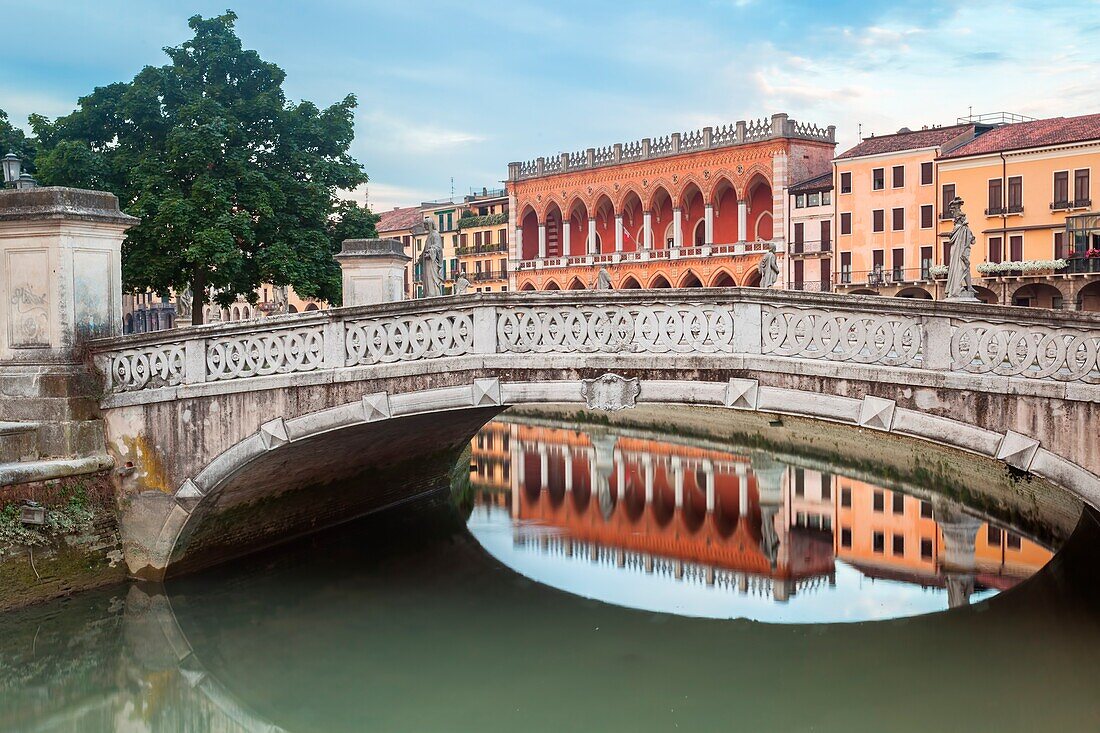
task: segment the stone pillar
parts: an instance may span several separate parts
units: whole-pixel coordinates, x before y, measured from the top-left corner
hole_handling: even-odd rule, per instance
[[[598,254],[596,227],[596,218],[588,218],[588,232],[587,245],[586,249],[589,254]]]
[[[650,211],[645,211],[643,217],[643,246],[646,251],[654,249],[653,233],[652,226],[652,215]]]
[[[548,490],[548,473],[549,469],[548,458],[548,450],[546,444],[540,444],[538,448],[540,467],[540,491]]]
[[[711,515],[715,510],[716,506],[716,496],[715,475],[714,464],[710,461],[706,461],[703,466],[705,479],[706,512]]]
[[[708,202],[705,206],[704,231],[704,244],[713,244],[714,240],[714,216],[713,205]]]
[[[566,446],[564,450],[564,487],[566,492],[571,492],[573,487],[572,454],[572,447]]]
[[[623,218],[621,214],[616,214],[615,219],[615,252],[623,252],[624,227],[623,222]]]
[[[571,255],[571,218],[562,220],[562,256],[567,257]]]
[[[677,510],[681,509],[683,505],[684,477],[682,462],[679,457],[673,457],[671,464],[674,480],[674,488],[675,506]]]
[[[544,259],[547,255],[547,250],[546,227],[545,222],[540,222],[538,226],[538,259]]]
[[[738,242],[747,242],[747,234],[748,202],[743,198],[738,201]]]
[[[122,334],[121,246],[127,230],[139,221],[121,212],[116,197],[109,193],[58,187],[0,190],[0,304],[0,364],[73,364],[77,359],[76,350],[82,340]]]
[[[341,252],[334,256],[341,266],[343,289],[343,306],[369,305],[404,300],[404,274],[406,266],[412,259],[405,253],[402,241],[395,239],[350,239],[343,242]]]
[[[673,227],[674,231],[673,242],[673,247],[679,248],[683,246],[682,215],[682,209],[678,207],[673,209]]]
[[[647,454],[643,459],[645,491],[645,500],[647,507],[652,504],[654,497],[655,471],[652,457]]]

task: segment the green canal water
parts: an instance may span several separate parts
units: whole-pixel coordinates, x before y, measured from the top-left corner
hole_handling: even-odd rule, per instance
[[[1100,727],[1100,521],[1089,511],[1076,523],[1006,514],[844,469],[797,455],[776,455],[658,435],[559,425],[494,422],[474,440],[453,489],[221,567],[159,585],[135,585],[103,590],[0,616],[0,731],[1095,731]]]

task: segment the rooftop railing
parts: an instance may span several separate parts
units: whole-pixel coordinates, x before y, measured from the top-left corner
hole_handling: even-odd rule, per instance
[[[616,144],[611,146],[564,153],[523,162],[509,163],[509,180],[512,181],[666,157],[706,150],[749,144],[771,139],[784,138],[835,144],[835,126],[823,127],[790,119],[786,114],[775,114],[770,120],[766,118],[684,132]]]

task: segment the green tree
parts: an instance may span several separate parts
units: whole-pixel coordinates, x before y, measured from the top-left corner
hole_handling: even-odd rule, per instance
[[[339,267],[332,257],[335,237],[343,230],[359,232],[373,229],[372,213],[343,205],[336,197],[338,189],[350,189],[368,180],[361,166],[349,155],[356,98],[351,95],[324,110],[310,102],[288,103],[282,88],[285,72],[244,48],[234,30],[236,15],[230,11],[219,17],[189,19],[195,37],[179,46],[165,49],[171,64],[143,69],[132,81],[98,88],[82,99],[76,112],[52,122],[37,116],[30,121],[39,142],[38,173],[41,183],[102,188],[118,194],[125,210],[141,220],[129,233],[123,247],[123,278],[125,287],[160,291],[193,289],[195,322],[200,323],[208,291],[224,306],[240,295],[254,302],[259,284],[291,285],[302,296],[340,302]]]
[[[34,172],[35,145],[33,139],[27,137],[23,131],[10,123],[8,114],[0,108],[0,157],[10,153],[14,153],[22,158],[24,171]]]

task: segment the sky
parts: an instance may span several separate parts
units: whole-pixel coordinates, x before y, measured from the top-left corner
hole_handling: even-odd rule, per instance
[[[864,136],[935,124],[952,124],[962,114],[1007,111],[1039,118],[1100,112],[1100,0],[1064,0],[1058,3],[997,1],[787,2],[780,0],[573,1],[485,0],[466,2],[315,0],[0,0],[5,33],[17,36],[0,50],[0,107],[20,126],[33,111],[52,118],[72,111],[78,98],[98,86],[132,78],[144,66],[166,63],[162,49],[190,38],[187,17],[235,10],[242,42],[287,71],[287,96],[327,106],[352,92],[359,98],[353,154],[365,167],[372,181],[354,196],[378,211],[500,186],[510,162],[787,112],[793,119],[838,127],[838,153]]]

